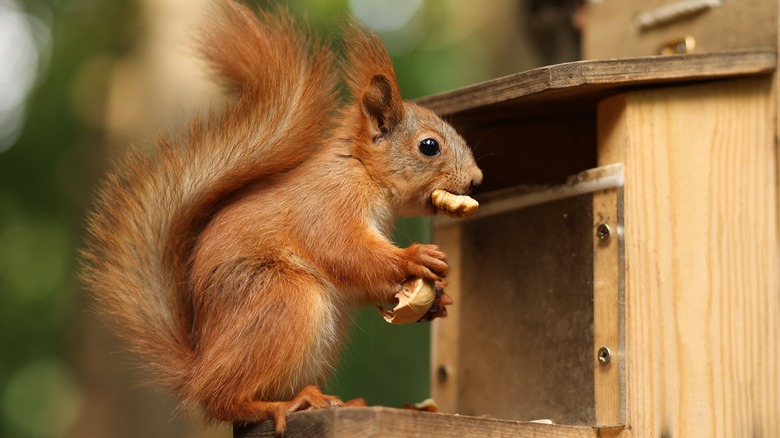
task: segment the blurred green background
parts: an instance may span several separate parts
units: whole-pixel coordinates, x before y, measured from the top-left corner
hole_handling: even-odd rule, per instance
[[[193,57],[187,36],[211,0],[0,0],[0,437],[104,437],[229,436],[227,427],[205,427],[177,413],[175,399],[138,386],[132,358],[123,354],[121,345],[91,312],[75,275],[83,219],[94,185],[110,161],[121,155],[127,143],[142,142],[150,130],[182,118],[216,98],[217,92]],[[545,64],[574,59],[577,41],[572,31],[548,31],[570,27],[572,2],[436,0],[301,0],[287,2],[288,7],[327,35],[334,33],[345,11],[352,13],[379,32],[391,53],[404,96],[411,99]],[[429,325],[388,326],[372,308],[355,315],[355,326],[338,371],[326,389],[344,398],[365,397],[369,403],[396,406],[425,399],[429,393]],[[426,219],[411,219],[398,225],[395,239],[402,245],[430,239],[430,225]]]

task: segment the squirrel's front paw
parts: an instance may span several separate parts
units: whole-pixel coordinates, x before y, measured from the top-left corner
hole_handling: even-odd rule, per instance
[[[407,278],[422,278],[430,280],[438,281],[446,277],[449,267],[446,261],[446,254],[441,251],[436,245],[426,244],[413,244],[405,249],[405,254],[407,258]]]
[[[452,299],[444,290],[447,284],[446,280],[436,281],[435,290],[436,297],[434,302],[428,311],[421,317],[419,321],[430,321],[439,317],[447,317],[447,311],[446,306],[453,303]]]

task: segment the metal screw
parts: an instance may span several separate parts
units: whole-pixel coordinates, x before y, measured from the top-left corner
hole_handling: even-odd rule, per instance
[[[437,377],[439,382],[441,383],[445,382],[448,378],[450,373],[449,371],[449,367],[445,365],[442,365],[438,367],[437,372]]]
[[[599,362],[603,365],[604,365],[608,364],[611,360],[611,352],[609,348],[605,347],[601,347],[598,351],[597,355]]]
[[[600,223],[597,227],[596,233],[598,238],[603,241],[607,240],[611,237],[612,231],[608,224],[604,223]]]

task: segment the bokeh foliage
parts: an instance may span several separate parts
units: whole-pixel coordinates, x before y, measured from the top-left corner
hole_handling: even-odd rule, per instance
[[[127,18],[135,16],[136,5],[131,1],[35,0],[12,2],[0,1],[0,14],[24,12],[38,28],[39,50],[38,77],[23,109],[24,121],[19,137],[0,154],[0,352],[0,437],[43,437],[64,435],[80,413],[81,395],[78,373],[72,366],[70,348],[74,341],[68,329],[83,311],[83,303],[74,274],[76,249],[80,240],[82,211],[87,202],[94,178],[101,129],[84,124],[73,105],[74,82],[81,66],[95,56],[118,56],[131,41],[123,31],[130,23]],[[94,83],[92,91],[99,96],[101,83]],[[3,82],[0,87],[17,87],[15,83]],[[14,45],[14,41],[5,40],[4,44]]]

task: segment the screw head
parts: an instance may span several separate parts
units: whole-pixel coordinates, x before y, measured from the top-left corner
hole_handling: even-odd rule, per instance
[[[612,233],[612,231],[608,224],[604,223],[602,223],[597,226],[596,232],[597,236],[600,240],[604,241],[610,238]]]
[[[449,377],[450,373],[449,367],[445,365],[442,365],[438,367],[437,372],[437,378],[440,383],[442,383],[446,381]]]
[[[597,355],[599,362],[603,365],[604,365],[608,364],[611,360],[611,352],[609,348],[605,347],[601,347],[598,351]]]

